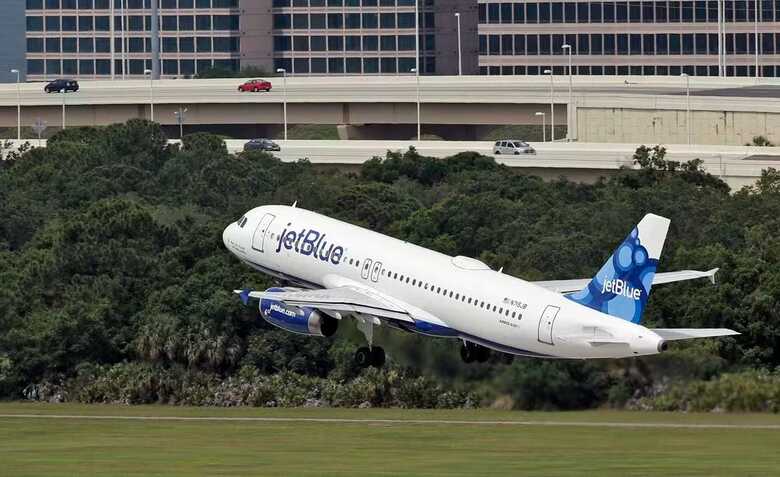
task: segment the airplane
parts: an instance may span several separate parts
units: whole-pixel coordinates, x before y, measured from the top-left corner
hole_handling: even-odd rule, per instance
[[[373,343],[374,327],[384,326],[432,337],[461,340],[460,358],[467,363],[488,361],[491,351],[527,357],[581,359],[633,357],[658,354],[666,350],[670,341],[740,334],[730,329],[648,329],[640,324],[652,286],[700,278],[714,279],[717,270],[656,273],[670,220],[650,213],[635,226],[592,279],[529,282],[494,270],[477,259],[461,256],[453,257],[297,207],[293,206],[270,205],[254,208],[223,230],[223,241],[228,250],[247,266],[276,278],[281,285],[264,291],[235,290],[245,305],[257,299],[261,316],[273,325],[293,333],[330,338],[345,318],[353,317],[368,343],[355,352],[355,362],[362,367],[381,367],[386,359],[384,350]]]

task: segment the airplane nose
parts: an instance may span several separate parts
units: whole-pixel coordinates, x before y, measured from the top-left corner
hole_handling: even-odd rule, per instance
[[[227,248],[230,248],[229,241],[231,234],[233,228],[235,224],[230,224],[224,229],[223,234],[223,242]]]

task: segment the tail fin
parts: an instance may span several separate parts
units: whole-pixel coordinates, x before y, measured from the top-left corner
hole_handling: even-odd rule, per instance
[[[650,293],[654,277],[670,222],[669,219],[648,213],[619,246],[586,287],[578,292],[566,295],[571,300],[588,307],[631,322],[639,323]]]

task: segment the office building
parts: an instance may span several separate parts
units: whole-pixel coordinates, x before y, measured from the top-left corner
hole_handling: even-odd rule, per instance
[[[583,75],[675,75],[718,76],[723,64],[726,76],[759,76],[774,77],[780,75],[780,0],[721,1],[725,27],[723,38],[719,34],[719,9],[717,0],[699,1],[686,0],[654,1],[576,1],[556,2],[479,0],[479,62],[481,74],[505,74],[536,75],[550,69],[556,74],[564,74],[568,51],[562,47],[569,44],[572,48],[573,73]],[[725,62],[720,60],[719,45],[722,41],[725,51]]]
[[[606,1],[422,0],[368,0],[159,0],[160,67],[163,77],[190,77],[213,67],[234,70],[252,66],[268,73],[283,67],[290,75],[387,75],[412,74],[417,48],[415,10],[420,9],[419,47],[422,75],[484,74],[538,75],[549,69],[555,74],[565,74],[570,44],[575,75],[623,75],[780,76],[780,0],[682,0]],[[45,80],[63,76],[82,78],[140,77],[152,66],[152,0],[24,0],[26,22],[8,21],[25,13],[12,7],[2,19],[7,25],[0,32],[7,40],[0,44],[0,64],[21,62],[29,80]],[[8,74],[0,74],[0,78],[10,81]]]
[[[151,68],[151,43],[152,19],[151,0],[105,0],[26,0],[26,47],[28,80],[46,80],[62,76],[82,78],[138,77],[144,75],[144,71]],[[188,76],[213,67],[236,69],[240,64],[240,45],[238,0],[160,0],[159,22],[162,77]]]
[[[24,81],[26,64],[25,57],[25,29],[23,20],[25,12],[25,0],[7,0],[3,5],[3,11],[0,15],[0,83],[17,81],[17,74],[10,70],[19,70],[19,80]]]
[[[394,74],[413,74],[416,48],[415,0],[159,0],[160,61],[162,77],[188,77],[213,67],[234,70],[251,66],[267,71],[283,68],[293,75]],[[26,65],[29,80],[46,80],[63,76],[81,78],[141,77],[152,63],[152,0],[26,0]],[[477,4],[472,0],[420,0],[420,69],[423,74],[458,74],[457,17],[453,14],[461,9],[463,73],[477,74]]]
[[[464,68],[468,74],[476,74],[476,56],[477,6],[474,0],[419,0],[418,7],[415,0],[273,0],[273,40],[274,66],[298,74],[408,74],[416,65],[415,54],[417,50],[415,12],[419,7],[420,23],[420,70],[422,74],[458,74],[458,30],[456,13],[460,13]]]

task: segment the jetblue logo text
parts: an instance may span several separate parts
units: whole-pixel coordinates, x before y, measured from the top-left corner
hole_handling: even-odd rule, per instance
[[[619,279],[613,280],[606,280],[603,285],[602,289],[602,293],[612,293],[636,300],[640,299],[641,293],[640,289],[631,287],[626,281]]]
[[[296,317],[298,313],[295,311],[284,307],[275,302],[273,302],[270,307],[266,311],[267,316],[274,312],[282,314],[290,318]],[[301,311],[300,315],[304,314]]]
[[[298,232],[286,228],[280,235],[277,244],[276,252],[278,253],[283,247],[288,250],[293,250],[297,253],[337,265],[340,263],[344,253],[343,247],[328,243],[327,234],[322,234],[314,229],[308,230],[304,229]],[[287,227],[292,226],[289,223]]]

